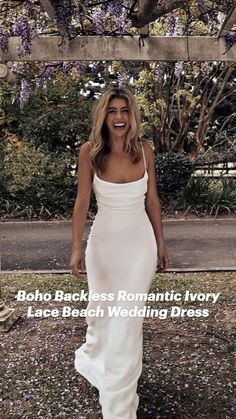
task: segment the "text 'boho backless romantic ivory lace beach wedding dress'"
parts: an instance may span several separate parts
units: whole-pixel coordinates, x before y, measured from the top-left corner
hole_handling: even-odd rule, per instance
[[[117,301],[116,297],[120,289],[130,293],[148,293],[152,281],[154,277],[157,264],[157,247],[153,229],[145,209],[144,203],[148,177],[144,151],[142,145],[145,172],[142,178],[136,181],[125,183],[113,183],[100,179],[95,173],[93,183],[93,188],[97,199],[98,211],[90,231],[85,254],[85,258],[89,289],[94,293],[103,293],[116,295],[113,301],[89,301],[87,309],[99,307],[104,310],[105,315],[96,317],[86,317],[87,328],[86,341],[75,353],[75,368],[94,386],[99,390],[99,401],[102,407],[103,419],[136,419],[136,412],[139,400],[137,393],[137,382],[142,370],[142,359],[143,317],[108,316],[108,306],[118,306],[129,310],[137,306],[141,309],[146,303],[142,301]]]

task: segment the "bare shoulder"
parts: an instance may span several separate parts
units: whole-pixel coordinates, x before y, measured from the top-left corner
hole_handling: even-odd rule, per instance
[[[141,142],[143,146],[145,153],[147,150],[147,153],[152,154],[153,154],[153,148],[150,142],[150,141],[145,140],[141,140]]]
[[[88,141],[86,142],[80,146],[80,154],[83,154],[83,156],[87,155],[88,157],[90,149],[90,145]]]
[[[80,147],[78,158],[78,162],[79,166],[82,170],[83,173],[83,171],[89,173],[89,174],[92,178],[94,174],[94,171],[91,163],[90,154],[89,156],[90,150],[90,146],[89,142],[84,142]]]
[[[143,146],[143,151],[144,149],[145,156],[147,163],[147,165],[152,162],[153,162],[154,156],[153,148],[150,143],[150,142],[146,140],[142,140],[141,142]]]
[[[89,155],[90,150],[90,146],[88,142],[81,144],[79,151],[78,158],[78,159],[80,163],[86,161],[88,164],[90,160]]]

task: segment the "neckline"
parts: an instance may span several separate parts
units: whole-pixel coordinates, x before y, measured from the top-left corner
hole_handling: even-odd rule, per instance
[[[93,183],[95,179],[95,177],[100,181],[104,183],[115,185],[123,185],[132,184],[142,181],[145,177],[146,173],[147,175],[147,170],[145,169],[144,175],[139,179],[135,181],[127,182],[118,183],[116,182],[111,182],[104,180],[99,177],[98,176],[96,172],[95,171]]]

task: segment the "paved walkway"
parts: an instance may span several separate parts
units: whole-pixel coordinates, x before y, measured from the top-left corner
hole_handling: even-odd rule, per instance
[[[226,270],[236,270],[236,218],[220,219],[170,220],[164,221],[164,232],[170,260],[170,271],[177,271]],[[38,271],[69,271],[69,264],[71,245],[71,221],[36,222],[0,222],[1,261],[1,267],[2,271],[10,271],[14,270],[21,271],[29,270]],[[89,221],[86,226],[84,240],[84,248],[86,245],[86,241],[91,223]]]

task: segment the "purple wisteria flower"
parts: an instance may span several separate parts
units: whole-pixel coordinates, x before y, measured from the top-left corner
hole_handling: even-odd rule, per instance
[[[21,16],[14,22],[13,27],[13,34],[21,38],[21,46],[19,49],[19,57],[22,57],[31,53],[32,33],[32,29],[26,17],[25,16]]]
[[[21,86],[19,102],[21,110],[24,107],[28,101],[30,96],[31,96],[32,92],[31,86],[27,80],[23,78],[21,81]]]
[[[94,26],[97,33],[98,34],[103,34],[104,32],[104,13],[101,7],[99,7],[95,9],[92,15],[93,23]]]
[[[227,34],[224,38],[225,45],[228,50],[230,48],[235,44],[236,40],[236,32],[234,31],[232,31],[228,33]]]
[[[174,73],[177,78],[179,78],[181,76],[183,69],[183,62],[181,61],[179,61],[175,63],[174,69]]]
[[[36,85],[39,87],[43,86],[46,82],[52,78],[53,78],[54,75],[56,70],[55,66],[49,66],[45,68],[39,75],[36,82]]]
[[[175,33],[176,21],[176,17],[172,14],[171,13],[168,17],[167,22],[167,29],[166,36],[173,36]]]
[[[121,74],[120,72],[117,77],[117,81],[118,85],[119,88],[124,87],[128,84],[129,78],[129,76],[127,74],[123,73]]]
[[[117,17],[121,16],[122,12],[122,1],[120,0],[114,0],[110,1],[107,7],[108,12],[116,17]]]
[[[171,14],[168,19],[167,24],[167,29],[166,36],[178,36],[182,35],[183,31],[183,26],[178,18],[173,14]]]
[[[131,25],[131,21],[128,19],[126,17],[123,13],[122,15],[115,17],[115,21],[117,30],[121,33],[119,34],[127,34],[129,31]]]
[[[76,68],[79,73],[80,74],[84,74],[86,70],[87,65],[85,61],[77,61],[74,63]]]
[[[200,65],[200,70],[203,76],[208,77],[211,72],[211,67],[210,63],[206,62],[202,62]]]
[[[12,71],[21,78],[23,77],[21,76],[23,76],[27,77],[26,76],[28,72],[27,68],[24,64],[18,63],[13,63],[12,66]]]
[[[63,61],[62,64],[62,70],[65,74],[69,74],[71,70],[72,66],[72,63],[67,61]]]
[[[9,42],[8,33],[4,28],[0,28],[0,47],[3,53],[4,53],[8,52],[9,48]]]
[[[48,17],[46,13],[43,12],[37,15],[36,26],[36,33],[38,33],[38,34],[42,33],[47,29],[48,21]]]
[[[154,74],[154,78],[158,83],[162,83],[163,82],[164,74],[164,69],[162,65],[159,65],[155,70]]]
[[[175,36],[179,36],[183,35],[183,25],[180,21],[179,18],[176,18],[176,21],[174,34]]]

